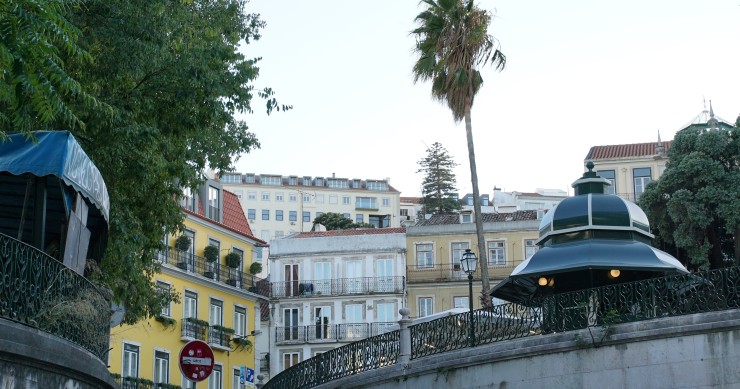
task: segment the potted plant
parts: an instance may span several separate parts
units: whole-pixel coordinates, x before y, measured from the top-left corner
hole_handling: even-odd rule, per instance
[[[230,252],[232,253],[227,254],[225,258],[226,265],[232,270],[229,273],[230,277],[227,283],[233,286],[238,286],[239,281],[238,278],[238,271],[236,271],[239,267],[241,263],[241,256],[234,252]]]
[[[238,351],[244,349],[248,350],[246,351],[251,351],[253,346],[252,342],[245,336],[242,337],[238,336],[232,338],[232,341],[235,345],[236,346],[234,351]]]
[[[214,245],[207,245],[203,251],[203,255],[207,263],[207,267],[204,273],[205,276],[214,279],[216,278],[215,267],[215,263],[218,259],[219,253],[219,248]]]
[[[158,315],[154,317],[156,321],[160,322],[163,326],[163,327],[167,329],[168,328],[171,330],[175,328],[177,321],[174,319],[170,317],[159,315]]]
[[[179,252],[180,261],[179,259],[177,266],[184,270],[192,270],[192,267],[187,263],[189,262],[186,257],[185,253],[190,249],[191,245],[191,238],[185,235],[180,235],[176,240],[174,245],[176,250]]]
[[[258,262],[254,262],[250,265],[249,269],[249,273],[253,275],[259,274],[262,270],[262,264]]]

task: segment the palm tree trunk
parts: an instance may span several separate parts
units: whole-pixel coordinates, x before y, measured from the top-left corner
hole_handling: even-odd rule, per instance
[[[471,115],[472,99],[470,96],[465,98],[465,122],[467,142],[469,154],[469,160],[471,175],[471,181],[473,189],[474,221],[475,220],[479,257],[482,285],[482,289],[481,302],[483,306],[487,306],[489,301],[488,296],[489,287],[488,264],[485,245],[485,239],[483,233],[483,224],[481,212],[481,204],[478,185],[478,181],[473,139],[472,130]]]

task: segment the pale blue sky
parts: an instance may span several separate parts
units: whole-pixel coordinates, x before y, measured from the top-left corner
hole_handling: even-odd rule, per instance
[[[583,172],[583,160],[591,146],[655,141],[659,130],[664,141],[672,139],[676,131],[703,109],[702,99],[712,100],[715,114],[733,123],[740,112],[740,0],[560,1],[485,0],[478,3],[497,14],[490,32],[501,41],[501,48],[508,58],[507,68],[501,74],[484,68],[484,84],[471,112],[481,193],[491,193],[494,185],[509,191],[532,191],[536,188],[567,188]],[[267,24],[260,40],[244,48],[248,57],[262,56],[260,77],[256,85],[274,87],[281,102],[294,105],[294,110],[266,116],[259,105],[253,114],[244,117],[261,142],[262,148],[240,158],[235,166],[241,173],[323,176],[386,179],[405,196],[418,196],[422,175],[415,173],[428,145],[440,141],[460,165],[456,171],[460,194],[471,192],[464,124],[455,125],[447,107],[430,99],[430,84],[413,84],[414,40],[409,34],[422,7],[414,0],[363,2],[351,0],[252,0],[247,6],[251,12],[260,13]]]

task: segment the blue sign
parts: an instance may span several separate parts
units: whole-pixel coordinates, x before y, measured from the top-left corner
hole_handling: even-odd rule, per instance
[[[240,383],[241,385],[245,385],[245,384],[249,387],[254,387],[254,383],[255,373],[254,369],[252,369],[248,367],[241,366],[240,369]]]

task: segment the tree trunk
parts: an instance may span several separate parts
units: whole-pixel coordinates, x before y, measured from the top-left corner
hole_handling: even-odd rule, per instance
[[[483,224],[481,212],[481,202],[479,193],[477,172],[472,131],[471,117],[472,97],[466,97],[465,102],[465,122],[467,142],[469,153],[469,160],[471,175],[471,181],[473,189],[473,194],[474,216],[478,246],[482,288],[481,302],[483,306],[487,306],[490,299],[488,296],[489,286],[488,265],[485,244],[485,239],[483,233]]]

